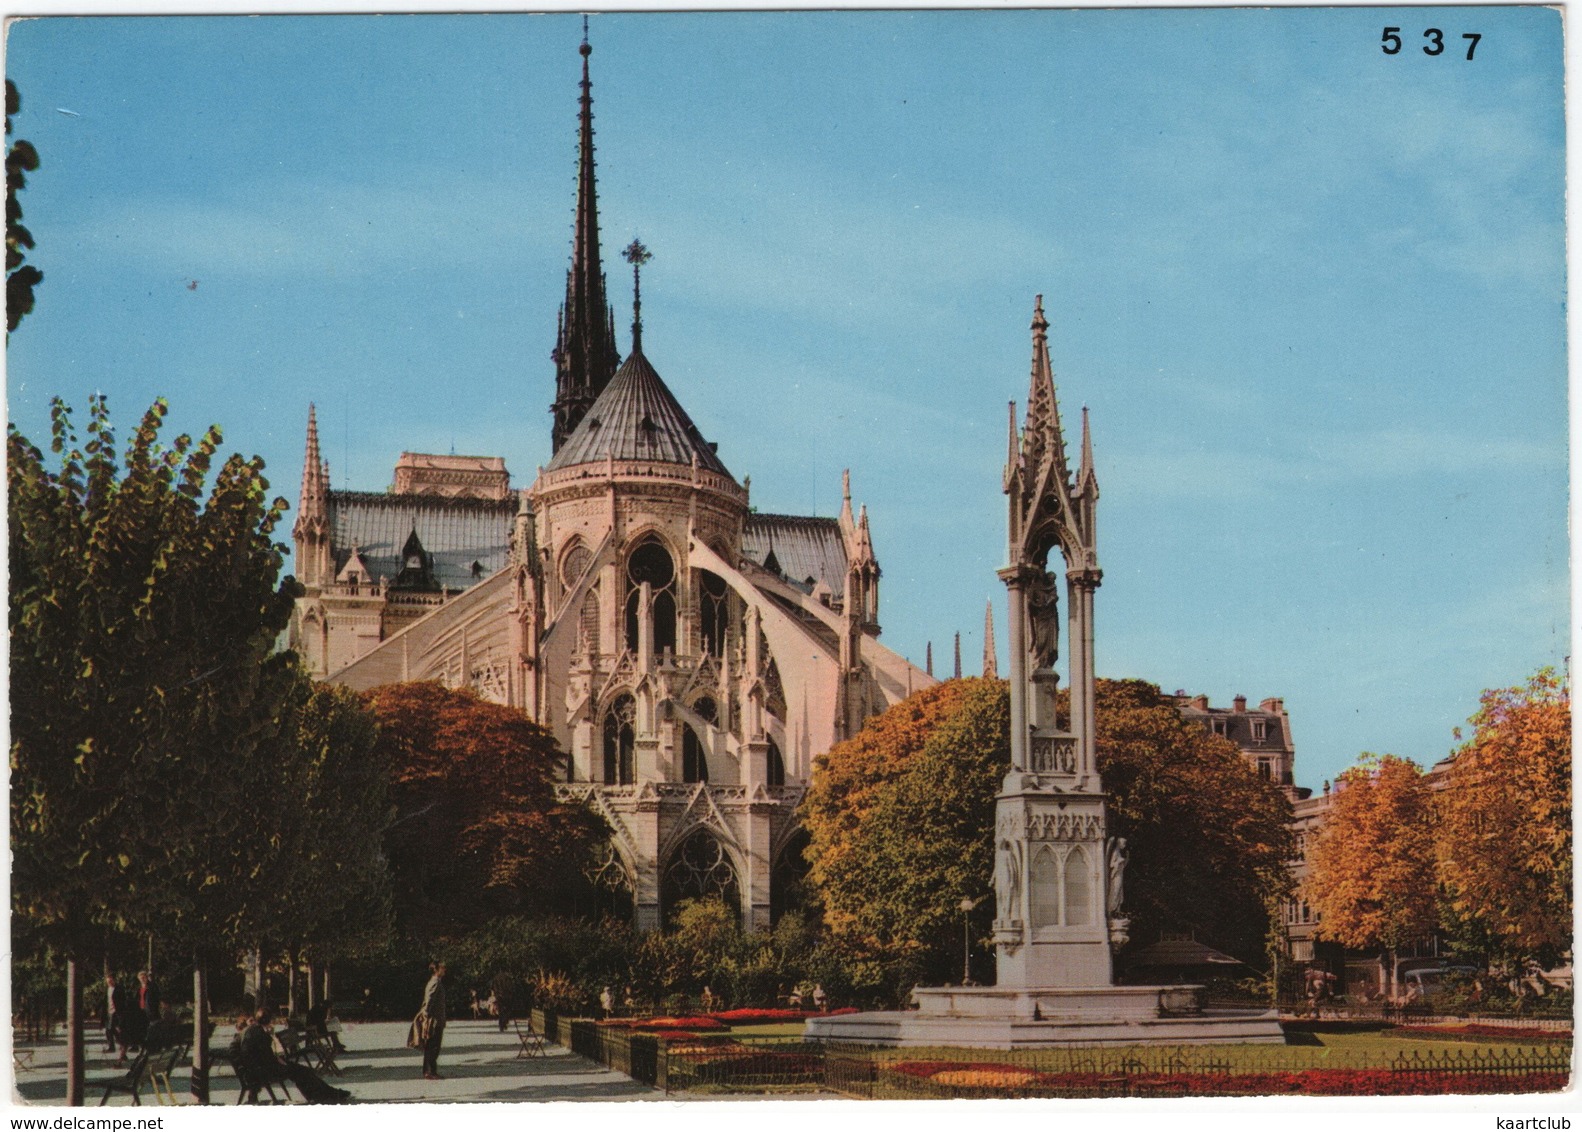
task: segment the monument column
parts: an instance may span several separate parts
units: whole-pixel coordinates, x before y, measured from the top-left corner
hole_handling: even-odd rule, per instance
[[[1023,571],[1018,565],[997,571],[1008,590],[1009,622],[1010,743],[1011,760],[1013,771],[1026,770],[1028,766],[1028,725],[1026,696],[1016,694],[1017,690],[1024,687],[1028,676],[1027,668],[1026,607]]]

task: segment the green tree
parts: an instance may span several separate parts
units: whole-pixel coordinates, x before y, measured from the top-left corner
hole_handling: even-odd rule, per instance
[[[269,826],[271,836],[259,855],[258,891],[269,895],[251,904],[243,934],[265,953],[284,952],[294,991],[301,958],[305,955],[314,963],[379,947],[388,940],[392,924],[390,878],[382,847],[382,834],[391,817],[388,768],[376,746],[377,723],[358,693],[334,685],[318,684],[299,668],[283,713],[280,733],[269,749],[265,765],[273,781],[263,785],[258,796],[282,799]]]
[[[1445,789],[1438,794],[1436,851],[1441,886],[1464,941],[1480,937],[1487,957],[1508,965],[1532,958],[1552,965],[1572,944],[1571,718],[1568,686],[1551,670],[1545,668],[1519,687],[1485,690],[1478,712],[1471,718],[1474,737],[1455,752]]]
[[[23,214],[17,194],[26,186],[25,174],[39,168],[39,157],[32,143],[19,139],[8,147],[6,162],[7,183],[6,250],[8,333],[16,328],[22,318],[34,308],[34,288],[43,281],[43,274],[37,267],[25,263],[25,250],[35,247],[31,233],[21,222]],[[12,131],[12,117],[20,112],[21,104],[19,92],[11,81],[6,80],[6,133],[8,138]]]
[[[1339,777],[1322,830],[1310,852],[1310,871],[1306,884],[1308,899],[1319,916],[1318,936],[1355,949],[1379,948],[1387,964],[1388,994],[1396,994],[1397,954],[1402,947],[1426,935],[1434,927],[1436,898],[1431,798],[1421,769],[1408,758],[1367,753]]]
[[[63,402],[53,404],[51,446],[58,468],[13,427],[8,430],[8,528],[10,574],[12,899],[14,914],[68,962],[68,1101],[82,1103],[81,964],[107,930],[179,933],[193,948],[198,991],[205,957],[231,943],[249,897],[250,857],[262,836],[259,796],[247,793],[260,773],[259,747],[274,736],[291,675],[290,659],[270,655],[291,610],[296,585],[279,579],[283,548],[271,538],[287,503],[269,500],[260,459],[227,458],[204,493],[221,434],[213,427],[197,442],[181,435],[168,450],[157,442],[166,407],[160,400],[146,413],[118,463],[107,406],[93,399],[86,443],[80,443]],[[201,1046],[195,1052],[195,1092],[203,1089]]]
[[[1263,963],[1272,922],[1271,910],[1290,890],[1288,863],[1295,851],[1290,832],[1291,805],[1277,787],[1259,776],[1234,744],[1183,718],[1174,703],[1154,685],[1134,680],[1097,681],[1097,738],[1099,769],[1109,797],[1110,832],[1128,841],[1124,914],[1130,918],[1133,945],[1153,943],[1162,932],[1185,932],[1256,967]]]
[[[957,978],[962,966],[963,915],[959,903],[992,895],[994,798],[1010,765],[1008,685],[993,679],[961,679],[953,710],[939,720],[902,774],[879,790],[864,825],[864,844],[854,853],[849,885],[829,897],[828,906],[850,907],[850,921],[861,925],[855,950],[886,960],[897,969],[896,981],[938,983]],[[976,917],[980,930],[988,925],[993,902],[989,899]]]
[[[566,761],[551,734],[516,709],[487,702],[471,691],[447,689],[435,683],[416,682],[383,686],[366,694],[379,723],[378,749],[390,776],[390,797],[398,813],[385,830],[384,845],[392,874],[397,922],[401,930],[423,941],[465,932],[495,915],[556,910],[578,885],[591,847],[609,832],[602,820],[583,807],[556,802],[553,784]]]
[[[867,848],[866,819],[887,788],[904,774],[938,723],[956,709],[965,690],[963,681],[946,681],[912,695],[866,723],[857,735],[836,745],[816,760],[813,778],[799,813],[811,840],[806,855],[810,865],[806,884],[822,901],[825,922],[836,935],[860,938],[865,903],[856,893],[862,889]]]

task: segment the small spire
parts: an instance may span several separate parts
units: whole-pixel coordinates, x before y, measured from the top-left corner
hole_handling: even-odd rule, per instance
[[[993,603],[991,598],[986,604],[983,664],[982,673],[985,678],[997,678],[997,664],[995,639]]]
[[[852,508],[849,468],[843,471],[843,501],[838,523],[842,536],[849,565],[855,565],[858,557],[857,534],[857,527]]]
[[[310,499],[317,500],[324,481],[321,478],[323,461],[321,456],[318,432],[316,421],[316,405],[310,402],[307,428],[306,449],[299,509],[304,509]]]
[[[958,679],[962,678],[961,647],[960,631],[956,631],[954,638],[954,678]]]
[[[855,540],[855,558],[858,563],[866,566],[877,562],[873,549],[866,507],[864,503],[860,508],[856,527]]]
[[[926,664],[925,671],[931,678],[933,675],[933,670],[932,647],[931,640],[926,644]]]
[[[1088,494],[1090,490],[1097,497],[1097,482],[1092,450],[1088,408],[1085,404],[1082,408],[1082,427],[1081,454],[1077,489],[1079,494]]]
[[[641,331],[640,268],[653,258],[652,253],[635,237],[631,244],[621,252],[623,258],[633,266],[634,278],[634,296],[632,334],[632,355],[641,354]]]

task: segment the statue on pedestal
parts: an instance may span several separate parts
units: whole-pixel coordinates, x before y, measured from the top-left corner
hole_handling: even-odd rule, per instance
[[[1040,571],[1034,576],[1027,589],[1027,603],[1029,627],[1029,657],[1034,671],[1053,669],[1059,655],[1059,608],[1057,580],[1049,571]]]

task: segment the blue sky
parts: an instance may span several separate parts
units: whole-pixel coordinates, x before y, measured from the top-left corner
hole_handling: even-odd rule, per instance
[[[1486,686],[1511,684],[1569,654],[1561,16],[1541,8],[711,14],[598,14],[591,20],[601,219],[607,249],[640,235],[656,255],[644,275],[645,351],[763,511],[837,513],[842,467],[870,510],[882,566],[884,642],[920,663],[931,639],[939,671],[959,628],[969,673],[977,671],[985,599],[997,602],[1002,652],[1005,402],[1025,399],[1033,295],[1043,293],[1063,410],[1090,406],[1101,487],[1098,670],[1229,699],[1284,696],[1296,732],[1298,782],[1315,787],[1368,749],[1436,761]],[[8,417],[30,435],[45,435],[48,398],[106,392],[124,433],[154,396],[170,398],[174,433],[222,423],[228,447],[264,456],[277,489],[295,500],[308,402],[315,401],[335,485],[383,490],[403,449],[502,455],[522,487],[548,458],[553,340],[571,233],[580,20],[573,16],[47,19],[11,25],[6,68],[25,99],[15,127],[43,156],[22,200],[46,282],[8,348]],[[606,256],[623,349],[631,302],[625,264]],[[1421,53],[1425,27],[1448,33],[1444,56]],[[1405,51],[1379,50],[1383,26],[1402,26]],[[1482,34],[1471,63],[1461,33]]]

